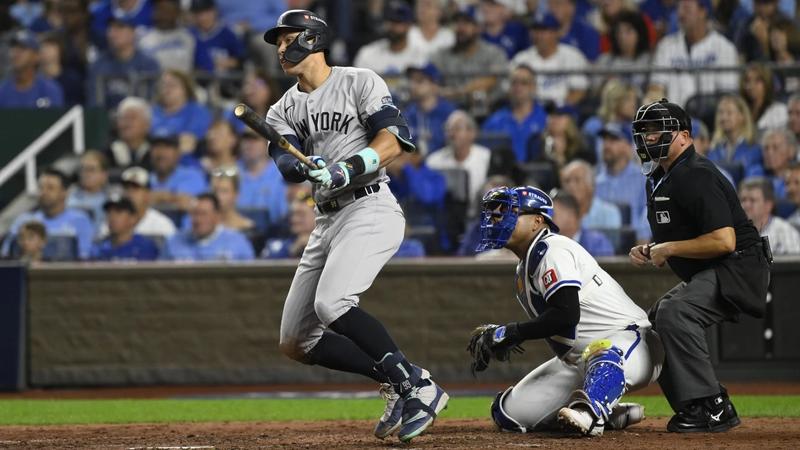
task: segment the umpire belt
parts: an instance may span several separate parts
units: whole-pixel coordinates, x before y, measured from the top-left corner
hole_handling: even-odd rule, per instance
[[[358,199],[380,191],[380,184],[373,184],[359,188],[350,193],[317,204],[316,207],[320,213],[326,214],[336,212]]]

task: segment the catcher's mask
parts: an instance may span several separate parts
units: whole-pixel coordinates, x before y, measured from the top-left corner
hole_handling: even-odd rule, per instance
[[[635,147],[642,164],[642,172],[646,175],[650,175],[658,165],[660,161],[668,156],[670,146],[677,136],[674,132],[685,130],[691,131],[691,122],[688,116],[682,108],[676,104],[668,102],[666,98],[662,100],[639,107],[632,124]],[[658,139],[652,139],[657,133]],[[652,142],[648,143],[648,135]]]
[[[503,186],[488,190],[482,199],[481,210],[481,241],[475,249],[479,252],[489,249],[496,249],[503,248],[510,238],[515,228],[519,216],[526,214],[538,214],[542,216],[552,231],[557,233],[559,229],[553,221],[553,200],[543,191],[534,187],[526,186],[511,188]]]
[[[277,25],[264,34],[264,41],[277,46],[277,39],[280,33],[285,30],[292,31],[299,31],[300,33],[293,42],[286,47],[283,58],[291,63],[296,64],[306,58],[309,54],[322,51],[328,48],[330,38],[327,23],[315,13],[305,10],[291,10],[282,14],[277,21]]]

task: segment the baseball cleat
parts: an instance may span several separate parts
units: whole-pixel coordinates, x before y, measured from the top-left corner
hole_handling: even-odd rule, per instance
[[[608,429],[621,430],[629,426],[639,423],[645,419],[645,409],[643,405],[632,403],[620,403],[613,408],[613,409],[606,426]]]
[[[695,432],[723,432],[740,425],[741,422],[733,405],[725,392],[715,396],[694,401],[671,418],[666,428],[670,432],[686,433]]]
[[[402,414],[404,402],[403,398],[396,392],[390,383],[382,383],[379,392],[381,396],[386,402],[384,413],[375,427],[374,434],[377,438],[382,439],[392,435],[399,429],[402,424]],[[415,370],[417,370],[421,379],[430,379],[430,373],[426,370],[415,366]]]
[[[440,387],[436,383],[429,379],[422,379],[419,384],[411,389],[404,399],[402,418],[402,426],[398,436],[401,442],[407,442],[423,433],[428,427],[432,425],[440,411],[446,408],[449,398],[448,394]]]
[[[558,411],[558,420],[564,427],[568,431],[576,432],[588,437],[598,437],[603,435],[604,427],[602,420],[598,421],[591,413],[582,409],[563,407]]]

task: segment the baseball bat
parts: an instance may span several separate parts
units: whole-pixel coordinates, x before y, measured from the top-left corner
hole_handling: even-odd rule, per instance
[[[318,169],[317,165],[312,162],[299,150],[295,147],[285,138],[281,135],[261,117],[247,105],[240,103],[234,107],[233,111],[236,118],[237,118],[261,136],[270,141],[276,144],[297,159],[312,169]]]

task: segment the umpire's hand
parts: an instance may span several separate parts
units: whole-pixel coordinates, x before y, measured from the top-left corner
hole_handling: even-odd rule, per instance
[[[642,266],[651,264],[650,255],[650,250],[651,244],[644,244],[635,246],[630,250],[629,255],[631,261],[634,265],[638,266]]]

